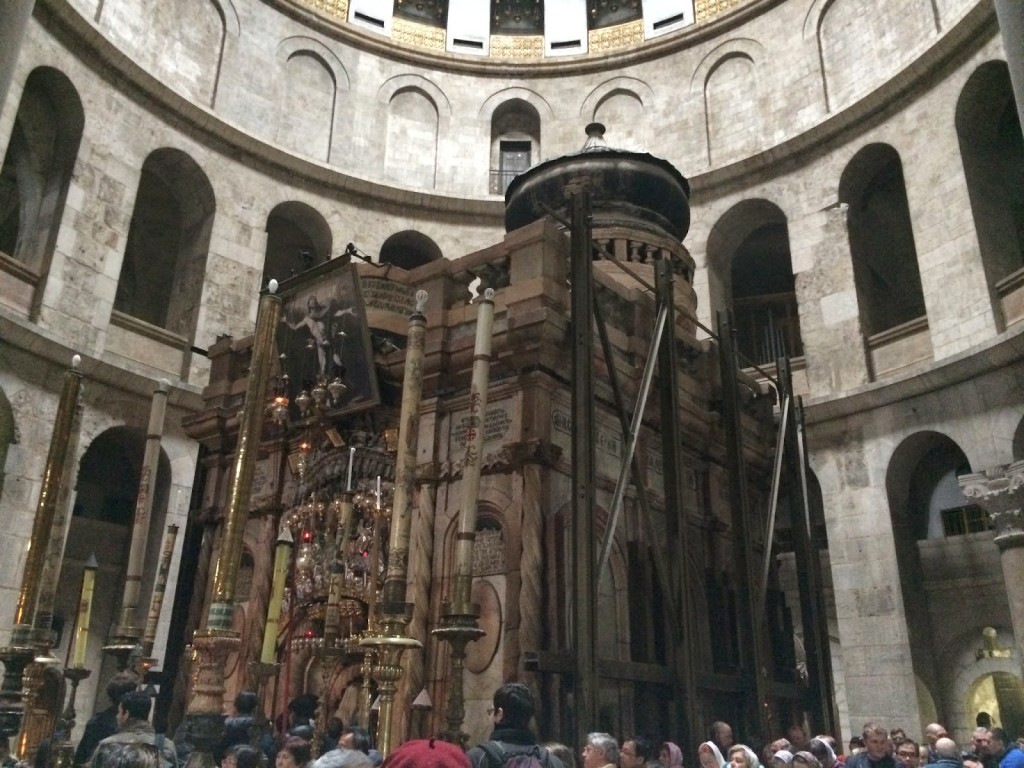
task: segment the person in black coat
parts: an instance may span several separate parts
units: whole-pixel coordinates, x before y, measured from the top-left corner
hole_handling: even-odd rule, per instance
[[[106,692],[111,703],[109,707],[93,715],[86,724],[82,738],[75,751],[74,761],[76,765],[87,764],[100,741],[118,732],[117,711],[122,697],[127,693],[137,689],[138,681],[136,677],[127,673],[118,673],[108,682]]]

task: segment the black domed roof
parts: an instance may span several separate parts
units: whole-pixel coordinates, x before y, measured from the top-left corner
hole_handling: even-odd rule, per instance
[[[690,217],[688,198],[690,190],[688,181],[674,166],[665,160],[648,154],[609,148],[603,139],[604,125],[593,123],[587,126],[588,140],[580,152],[550,160],[532,168],[513,179],[506,192],[506,231],[513,231],[544,217],[550,209],[564,213],[568,204],[565,188],[583,178],[590,189],[594,226],[623,226],[648,230],[682,241],[689,229]]]

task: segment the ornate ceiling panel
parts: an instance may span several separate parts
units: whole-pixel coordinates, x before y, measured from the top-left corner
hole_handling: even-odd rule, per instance
[[[611,26],[642,19],[642,13],[641,0],[587,0],[588,26],[592,30]]]
[[[492,0],[491,15],[491,34],[500,35],[542,35],[544,31],[544,7],[543,0]]]
[[[443,28],[447,27],[448,7],[448,0],[395,0],[394,7],[394,16],[429,25]]]

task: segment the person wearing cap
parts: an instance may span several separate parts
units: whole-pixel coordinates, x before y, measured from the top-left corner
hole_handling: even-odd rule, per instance
[[[471,768],[471,764],[466,754],[459,748],[446,742],[432,738],[428,739],[412,740],[404,743],[390,754],[384,761],[382,768]]]

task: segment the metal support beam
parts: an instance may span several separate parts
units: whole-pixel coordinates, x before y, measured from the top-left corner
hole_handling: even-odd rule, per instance
[[[570,245],[571,271],[571,315],[573,374],[572,407],[573,428],[572,447],[573,496],[572,501],[572,524],[574,591],[572,643],[576,656],[576,670],[574,691],[576,743],[585,743],[587,734],[598,721],[596,654],[597,650],[596,585],[594,575],[595,541],[593,515],[595,504],[595,489],[593,359],[593,259],[590,192],[585,179],[566,187],[570,203],[572,223]]]
[[[673,284],[674,278],[671,259],[658,258],[655,263],[658,305],[666,309],[665,328],[658,350],[659,396],[661,411],[661,433],[666,524],[666,547],[675,554],[670,559],[671,581],[676,589],[667,596],[674,602],[674,610],[680,619],[675,626],[669,645],[671,652],[670,662],[674,669],[678,682],[675,716],[675,732],[680,734],[687,754],[695,754],[701,740],[699,706],[694,665],[700,656],[697,619],[693,611],[687,612],[690,583],[688,571],[688,539],[683,508],[680,411]]]
[[[738,375],[731,311],[721,309],[718,313],[719,349],[722,401],[722,420],[726,435],[727,459],[730,480],[729,493],[732,526],[735,532],[733,552],[740,581],[741,601],[739,613],[741,638],[748,638],[747,652],[743,654],[742,662],[748,682],[755,695],[755,711],[750,724],[756,723],[760,733],[772,733],[766,690],[769,671],[764,646],[763,615],[758,612],[757,598],[758,592],[753,560],[753,540],[751,528],[748,524],[750,515],[743,441],[742,414],[739,401]]]

